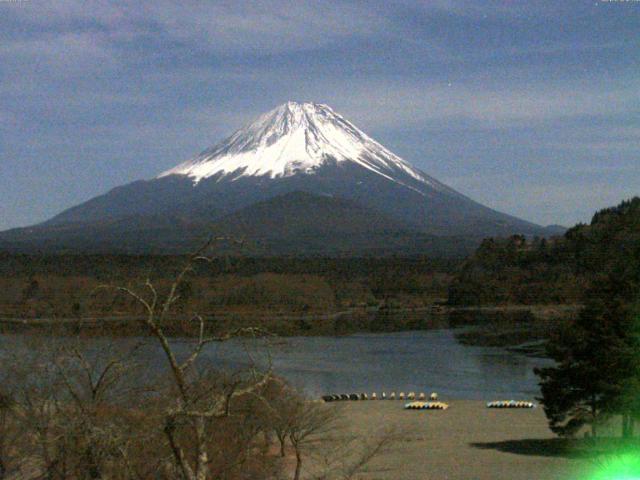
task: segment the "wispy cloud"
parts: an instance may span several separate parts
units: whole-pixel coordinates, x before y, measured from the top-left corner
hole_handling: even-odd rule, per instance
[[[35,221],[125,181],[152,176],[215,142],[266,110],[289,99],[326,102],[372,135],[383,137],[420,166],[495,207],[548,223],[563,220],[571,214],[516,206],[518,186],[537,179],[539,184],[590,164],[628,166],[637,161],[640,74],[636,68],[640,57],[640,4],[573,1],[507,2],[495,0],[372,1],[304,0],[222,1],[169,1],[32,0],[27,2],[0,2],[0,166],[3,174],[16,181],[0,183],[0,195],[11,208],[2,212],[9,224]],[[566,181],[567,196],[555,194],[554,201],[567,201],[567,213],[582,201],[590,209],[603,197],[580,197],[587,184]],[[626,194],[637,179],[604,170],[602,180]],[[507,176],[504,182],[491,184],[489,176],[497,171]],[[484,183],[482,188],[467,179],[471,176]]]
[[[125,45],[141,41],[150,43],[159,42],[177,47],[184,45],[199,49],[216,52],[226,56],[250,53],[269,54],[301,50],[310,50],[354,36],[369,36],[384,29],[385,17],[376,14],[364,4],[337,3],[328,8],[323,2],[263,0],[259,2],[241,1],[228,1],[212,2],[198,1],[177,3],[169,0],[151,0],[136,2],[84,2],[63,0],[55,2],[32,2],[7,12],[32,31],[34,35],[52,37],[79,30],[89,32],[103,43],[121,44]]]

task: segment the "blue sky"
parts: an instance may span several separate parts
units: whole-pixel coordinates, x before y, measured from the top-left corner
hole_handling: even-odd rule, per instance
[[[289,100],[325,102],[396,153],[433,176],[486,205],[541,224],[587,222],[595,210],[640,193],[640,1],[494,1],[488,0],[370,1],[140,1],[0,0],[0,229],[33,224],[123,183],[152,177],[217,142],[259,114]]]

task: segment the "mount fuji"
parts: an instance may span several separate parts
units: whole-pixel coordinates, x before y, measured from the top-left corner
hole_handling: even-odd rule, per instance
[[[515,234],[544,235],[548,232],[542,227],[486,207],[455,191],[394,154],[324,104],[288,102],[261,116],[213,147],[149,180],[141,180],[114,189],[66,211],[39,225],[0,233],[0,245],[16,250],[163,252],[179,252],[192,248],[211,232],[246,236],[260,254],[346,254],[429,253],[434,250],[469,249],[483,237]]]

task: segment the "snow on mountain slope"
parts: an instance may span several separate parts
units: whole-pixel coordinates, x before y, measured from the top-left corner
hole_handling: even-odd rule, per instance
[[[0,233],[0,240],[17,249],[91,249],[103,251],[186,251],[197,245],[188,243],[209,231],[221,231],[228,227],[254,235],[270,254],[287,252],[300,253],[336,252],[348,246],[349,252],[396,252],[413,253],[434,247],[424,240],[431,236],[452,237],[450,248],[457,251],[462,237],[468,246],[481,237],[519,234],[546,235],[542,227],[488,208],[446,186],[392,153],[325,105],[289,102],[269,112],[212,148],[151,180],[140,180],[120,186],[64,211],[43,223],[29,228]]]
[[[203,152],[196,157],[160,174],[158,178],[174,175],[189,176],[196,185],[203,179],[219,175],[218,181],[225,180],[233,181],[248,176],[288,177],[298,174],[313,174],[315,170],[332,161],[339,163],[351,162],[392,181],[419,192],[414,186],[408,185],[407,176],[414,181],[440,191],[455,192],[417,169],[382,146],[325,104],[288,102],[261,116],[254,122],[238,131],[217,145]]]

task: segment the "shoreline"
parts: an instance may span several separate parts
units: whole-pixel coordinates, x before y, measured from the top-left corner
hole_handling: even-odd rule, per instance
[[[207,317],[224,318],[249,316],[260,319],[314,320],[333,319],[337,317],[365,313],[376,313],[387,312],[391,314],[412,313],[428,313],[434,315],[443,315],[466,312],[476,313],[485,312],[491,313],[530,312],[538,316],[562,313],[573,313],[583,306],[579,304],[517,304],[495,305],[449,305],[441,300],[426,306],[402,307],[388,307],[380,306],[354,307],[326,313],[312,313],[298,314],[293,311],[274,312],[266,315],[258,315],[252,311],[240,311],[212,312],[201,315]],[[80,321],[96,322],[104,320],[111,321],[133,320],[142,318],[141,316],[129,315],[116,315],[73,317],[37,317],[13,316],[0,313],[0,323],[70,323]]]
[[[322,335],[327,333],[329,323],[336,331],[335,324],[341,322],[343,329],[334,333],[372,333],[409,330],[432,326],[453,328],[458,327],[480,327],[498,324],[518,326],[530,318],[546,324],[553,319],[561,319],[572,315],[579,310],[580,305],[561,304],[545,305],[496,305],[462,306],[448,305],[440,301],[426,306],[385,307],[381,306],[354,307],[336,311],[318,312],[275,311],[266,313],[259,308],[255,311],[239,310],[223,310],[201,314],[207,323],[216,323],[223,326],[250,324],[282,326],[284,321],[290,325],[288,331],[275,333],[285,336],[296,335]],[[81,324],[84,328],[98,328],[108,326],[132,326],[143,317],[127,314],[66,317],[20,317],[0,313],[0,328],[40,328],[64,326]],[[189,315],[183,314],[167,318],[167,324],[183,330]],[[189,334],[186,330],[181,334]]]

